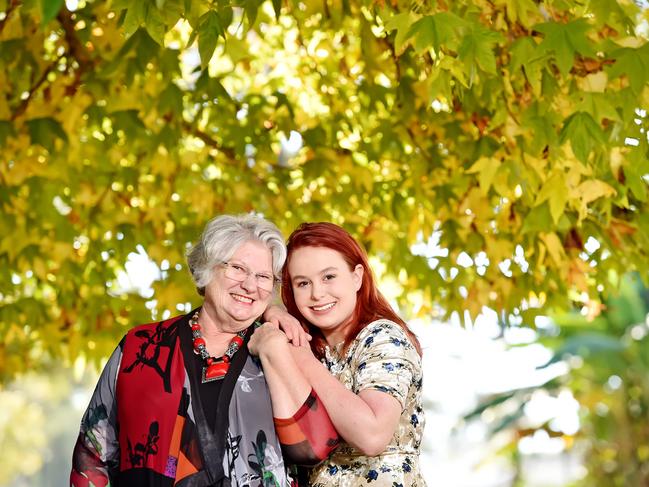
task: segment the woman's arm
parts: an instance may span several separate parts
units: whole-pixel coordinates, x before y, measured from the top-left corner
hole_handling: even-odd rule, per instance
[[[292,463],[303,465],[314,465],[324,460],[340,441],[337,433],[321,400],[299,371],[290,350],[293,346],[288,344],[287,337],[272,324],[266,323],[255,331],[248,344],[251,353],[260,357],[270,392],[276,430],[285,456]]]
[[[70,486],[77,487],[92,485],[99,486],[111,485],[119,466],[119,447],[117,435],[116,418],[115,386],[122,355],[119,345],[110,358],[103,370],[91,399],[88,407],[82,419],[79,435],[73,451],[72,466],[70,477]]]
[[[264,325],[255,332],[251,339],[252,347],[251,352],[260,356],[270,391],[275,416],[286,417],[294,413],[312,388],[325,407],[336,429],[342,438],[368,456],[375,456],[384,451],[395,432],[402,410],[402,405],[393,395],[373,388],[362,389],[358,395],[345,387],[318,361],[309,348],[290,346],[279,330]],[[257,341],[254,336],[260,332]]]
[[[251,353],[260,357],[265,377],[269,387],[274,416],[284,418],[292,416],[302,405],[311,391],[311,387],[309,383],[299,370],[289,349],[296,348],[289,345],[287,337],[284,333],[272,324],[266,323],[257,328],[249,340],[248,347]]]
[[[374,456],[383,452],[393,436],[398,424],[402,409],[401,405],[397,399],[388,393],[372,389],[365,389],[356,394],[348,389],[335,378],[316,358],[309,349],[293,347],[292,352],[294,362],[298,364],[304,376],[321,399],[338,433],[350,444],[368,456]]]

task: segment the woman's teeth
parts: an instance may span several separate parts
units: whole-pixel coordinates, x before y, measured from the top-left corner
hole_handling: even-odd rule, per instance
[[[232,297],[236,300],[240,302],[248,304],[252,303],[253,300],[250,298],[244,296],[233,294],[232,293]]]

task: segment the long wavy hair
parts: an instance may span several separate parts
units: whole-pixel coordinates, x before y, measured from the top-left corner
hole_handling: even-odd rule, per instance
[[[352,324],[344,341],[343,350],[347,350],[349,346],[363,328],[373,321],[383,318],[388,319],[398,324],[405,332],[413,345],[421,356],[421,347],[416,336],[407,325],[395,312],[376,286],[366,253],[351,235],[339,226],[327,222],[301,223],[289,237],[287,245],[288,254],[286,263],[282,272],[282,298],[288,312],[299,319],[313,337],[311,346],[315,354],[320,358],[324,355],[324,350],[326,343],[324,336],[318,328],[306,320],[297,307],[288,268],[293,252],[300,248],[307,247],[325,247],[338,252],[344,259],[352,272],[359,263],[363,268],[362,284],[357,294],[356,305],[352,317]]]

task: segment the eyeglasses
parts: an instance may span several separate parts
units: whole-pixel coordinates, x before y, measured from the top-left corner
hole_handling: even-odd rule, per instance
[[[280,282],[280,280],[271,274],[260,272],[262,273],[255,273],[245,266],[245,265],[238,263],[223,262],[222,264],[225,269],[224,275],[228,278],[238,282],[244,282],[251,275],[253,276],[258,288],[264,291],[268,292],[272,291],[275,284]]]

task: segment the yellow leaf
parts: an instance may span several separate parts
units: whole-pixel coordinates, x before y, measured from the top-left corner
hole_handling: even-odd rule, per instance
[[[4,23],[3,27],[0,31],[0,41],[6,41],[12,39],[18,39],[24,37],[23,22],[23,15],[15,14],[6,14],[9,16],[3,19]]]
[[[480,188],[483,194],[487,194],[490,188],[494,178],[501,164],[501,161],[492,157],[488,158],[486,157],[482,157],[471,166],[466,172],[468,174],[472,174],[479,173],[478,180]]]
[[[565,257],[565,252],[562,244],[558,236],[554,233],[540,233],[538,237],[542,240],[546,247],[550,256],[557,266],[561,266]]]
[[[408,226],[408,244],[414,244],[417,240],[418,234],[420,230],[420,211],[414,211]]]
[[[79,124],[82,116],[88,107],[93,101],[92,97],[86,93],[80,92],[69,102],[65,104],[63,110],[62,108],[60,117],[64,129],[66,133],[74,133],[75,129]]]
[[[552,197],[553,194],[557,187],[565,186],[565,181],[561,170],[554,170],[548,178],[546,179],[537,195],[536,200],[535,198],[534,206],[537,206],[541,204],[545,201]]]
[[[492,261],[499,262],[512,257],[514,248],[513,244],[510,240],[500,239],[496,239],[490,236],[485,236],[485,242],[487,254]]]
[[[589,92],[596,92],[601,93],[605,91],[607,85],[608,79],[607,72],[601,71],[596,73],[590,74],[582,79],[578,79],[577,84],[582,91]]]
[[[606,183],[600,180],[593,180],[595,179],[582,182],[575,190],[575,196],[582,200],[583,204],[587,204],[599,198],[612,196],[616,194],[616,190]]]
[[[550,212],[553,220],[555,224],[558,223],[564,211],[568,198],[568,194],[567,189],[563,186],[557,187],[557,191],[553,192],[550,198]]]

